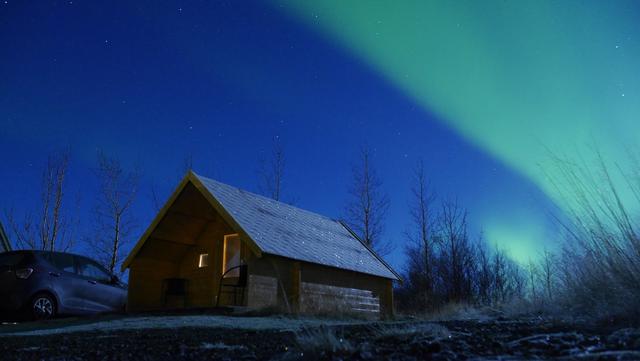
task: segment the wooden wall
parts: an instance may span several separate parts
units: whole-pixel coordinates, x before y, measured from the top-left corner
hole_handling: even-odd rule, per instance
[[[256,275],[249,275],[247,297],[247,306],[253,309],[258,309],[273,308],[278,306],[278,285],[276,277]]]
[[[392,281],[387,279],[320,265],[297,261],[270,255],[265,255],[261,258],[250,257],[248,260],[250,277],[249,288],[249,306],[274,306],[272,302],[283,312],[314,314],[351,314],[367,317],[389,317],[393,316]],[[252,284],[251,277],[257,278]],[[262,299],[254,299],[257,295]],[[267,281],[269,286],[264,286]]]
[[[141,258],[136,258],[130,267],[128,290],[128,298],[127,307],[129,311],[154,310],[163,308],[162,285],[164,279],[175,277],[178,271],[178,264],[166,261]]]
[[[393,317],[392,281],[388,279],[337,268],[308,263],[301,263],[301,305],[302,309],[310,312],[317,308],[322,312],[327,309],[333,309],[339,312],[366,316],[370,314],[384,318]],[[327,303],[319,302],[319,298]]]
[[[351,288],[333,286],[324,284],[315,283],[301,282],[301,289],[300,312],[305,313],[334,314],[338,315],[345,314],[351,314],[364,317],[378,318],[380,314],[380,298],[370,290]]]

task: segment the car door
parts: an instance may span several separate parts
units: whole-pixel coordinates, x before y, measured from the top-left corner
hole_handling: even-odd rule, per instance
[[[47,276],[49,280],[49,287],[54,290],[58,298],[59,304],[59,312],[64,313],[82,313],[85,311],[82,293],[83,280],[78,277],[76,270],[74,256],[66,253],[48,252],[43,254],[43,258],[54,267],[47,271]]]
[[[103,312],[116,311],[120,310],[123,305],[123,296],[124,290],[117,285],[112,283],[112,276],[102,267],[94,261],[84,257],[76,256],[76,263],[78,267],[78,275],[85,280],[82,294],[85,306],[90,312]]]

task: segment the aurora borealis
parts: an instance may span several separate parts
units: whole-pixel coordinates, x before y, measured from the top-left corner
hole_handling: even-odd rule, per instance
[[[562,208],[566,208],[548,178],[548,151],[570,157],[579,157],[595,144],[610,161],[624,161],[626,149],[640,139],[640,8],[632,1],[601,2],[597,1],[528,2],[512,1],[489,2],[409,1],[403,2],[337,1],[303,2],[289,1],[283,8],[310,26],[326,34],[381,73],[392,83],[425,108],[438,114],[446,125],[532,181]],[[499,242],[507,242],[526,232],[511,230],[508,225],[488,221],[487,236]]]
[[[7,1],[0,6],[0,142],[0,160],[5,177],[0,177],[1,206],[23,212],[37,205],[40,169],[50,151],[70,147],[72,155],[69,194],[80,199],[71,204],[83,218],[91,208],[96,149],[102,149],[130,166],[143,164],[143,187],[136,204],[136,218],[145,225],[153,215],[150,188],[165,197],[180,177],[185,157],[191,157],[196,172],[250,190],[256,190],[256,169],[275,138],[282,140],[288,155],[284,195],[301,207],[339,218],[345,202],[351,163],[363,143],[374,147],[375,160],[391,202],[385,235],[399,246],[390,257],[392,264],[401,270],[403,233],[406,227],[411,169],[422,158],[435,191],[442,197],[456,197],[469,208],[474,234],[482,232],[488,241],[508,250],[512,256],[524,263],[545,247],[556,247],[560,239],[549,214],[561,214],[567,208],[546,178],[547,150],[574,157],[589,151],[589,144],[597,144],[609,160],[622,161],[626,147],[637,143],[640,132],[640,7],[635,2],[574,1],[552,2],[493,1],[269,1],[238,2],[118,1],[106,5],[79,1],[42,3]],[[91,222],[84,217],[78,233]]]

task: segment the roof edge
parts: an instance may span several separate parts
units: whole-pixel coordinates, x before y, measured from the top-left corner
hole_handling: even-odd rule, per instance
[[[123,272],[130,267],[131,263],[134,259],[153,232],[168,212],[186,186],[191,182],[205,198],[212,207],[239,233],[247,240],[250,247],[260,258],[262,254],[262,250],[252,238],[248,234],[233,218],[200,180],[198,175],[194,171],[189,170],[167,201],[155,217],[122,264],[121,271]]]
[[[123,272],[129,267],[131,263],[151,234],[156,228],[176,200],[178,196],[184,189],[189,182],[189,172],[180,182],[167,201],[156,215],[151,223],[136,243],[134,247],[121,265],[121,272]]]
[[[401,276],[369,246],[363,242],[361,238],[342,220],[336,221],[341,225],[357,240],[378,260],[395,276],[397,281],[403,283]]]
[[[203,195],[214,209],[228,223],[238,232],[256,254],[261,258],[263,251],[251,236],[244,229],[227,210],[217,198],[213,195],[195,172],[189,171],[188,176],[192,183]]]

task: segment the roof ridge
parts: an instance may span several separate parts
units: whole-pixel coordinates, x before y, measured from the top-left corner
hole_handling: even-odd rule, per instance
[[[195,176],[201,180],[206,181],[214,182],[237,190],[241,192],[250,194],[251,195],[262,199],[268,202],[274,203],[297,210],[311,214],[317,216],[324,218],[330,221],[340,223],[340,221],[317,212],[312,211],[293,205],[256,193],[234,186],[220,181],[215,179],[200,175],[192,171]]]

